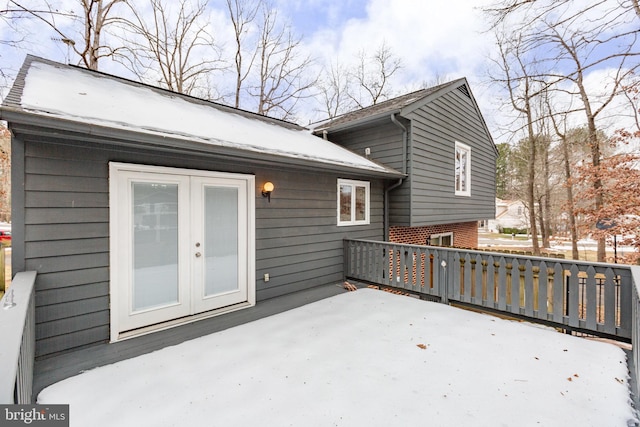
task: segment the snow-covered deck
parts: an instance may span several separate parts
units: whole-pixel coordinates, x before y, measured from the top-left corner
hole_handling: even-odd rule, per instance
[[[216,425],[305,426],[419,425],[450,426],[537,426],[628,426],[636,417],[630,403],[626,353],[615,345],[578,338],[526,323],[509,321],[444,305],[368,289],[362,289],[325,299],[249,323],[86,372],[49,386],[38,395],[39,404],[70,403],[72,426]]]

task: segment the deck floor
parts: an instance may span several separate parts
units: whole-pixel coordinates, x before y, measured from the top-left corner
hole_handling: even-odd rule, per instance
[[[254,307],[183,325],[115,343],[103,343],[64,353],[39,359],[35,361],[33,400],[46,387],[69,377],[74,376],[84,371],[138,356],[186,341],[257,320],[345,292],[341,285],[327,285],[297,292],[292,294],[258,302]]]
[[[92,370],[45,388],[38,397],[41,404],[65,403],[70,405],[74,424],[98,427],[154,425],[192,425],[329,426],[397,425],[478,426],[625,426],[636,425],[637,417],[630,404],[625,354],[613,345],[570,336],[523,322],[514,322],[441,304],[369,289],[359,289],[174,346]]]

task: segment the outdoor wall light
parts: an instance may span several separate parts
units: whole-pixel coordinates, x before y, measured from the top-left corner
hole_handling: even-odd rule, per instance
[[[268,202],[270,203],[270,199],[271,193],[274,189],[275,188],[273,183],[268,181],[269,182],[264,183],[262,190],[262,196],[268,198]]]

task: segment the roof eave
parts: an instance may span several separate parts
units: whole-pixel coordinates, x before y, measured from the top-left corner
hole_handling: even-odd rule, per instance
[[[51,117],[6,106],[0,106],[0,119],[9,122],[12,131],[21,134],[60,137],[68,138],[72,135],[76,135],[77,139],[88,142],[99,142],[122,146],[128,146],[140,148],[152,148],[175,152],[208,154],[233,159],[248,161],[254,164],[276,165],[346,173],[351,175],[389,179],[397,179],[406,176],[400,172],[382,165],[382,169],[370,169],[351,164],[331,162],[313,159],[299,158],[218,145],[156,133],[137,131],[81,122],[57,117]],[[60,131],[59,135],[52,131]]]
[[[329,126],[320,127],[312,129],[312,133],[316,135],[321,135],[325,131],[331,132],[335,132],[360,126],[368,124],[389,117],[393,114],[397,114],[402,111],[399,109],[394,109],[375,114],[339,124],[334,126],[329,125]]]

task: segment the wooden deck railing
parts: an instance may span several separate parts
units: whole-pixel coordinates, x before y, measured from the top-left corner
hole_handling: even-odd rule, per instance
[[[360,240],[344,240],[345,278],[402,289],[442,303],[455,302],[494,311],[567,330],[611,338],[632,343],[632,356],[629,361],[629,368],[632,379],[632,397],[636,408],[640,408],[640,267],[614,264],[594,263],[479,251],[409,245]]]
[[[13,278],[11,286],[0,301],[0,364],[0,404],[30,404],[32,399],[34,358],[35,352],[35,286],[36,272],[20,272]]]
[[[346,278],[398,288],[446,303],[453,302],[477,307],[569,330],[632,342],[632,293],[633,285],[631,267],[622,265],[586,262],[459,249],[408,245],[362,240],[345,240],[345,274]]]

